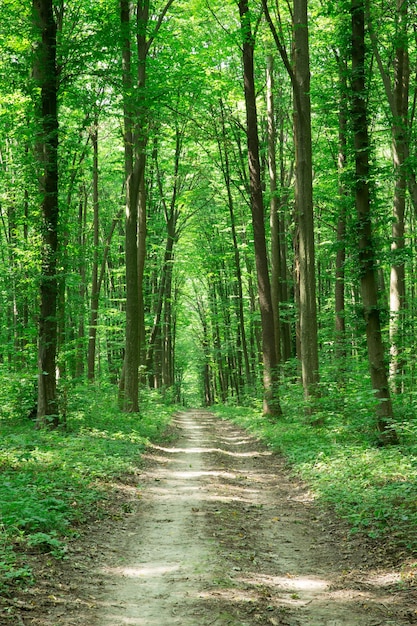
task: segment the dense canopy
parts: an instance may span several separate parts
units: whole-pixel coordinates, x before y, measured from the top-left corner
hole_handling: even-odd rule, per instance
[[[396,442],[396,419],[413,409],[416,384],[414,341],[416,318],[415,220],[417,204],[415,120],[417,54],[414,3],[359,0],[273,2],[169,0],[166,4],[144,0],[27,1],[3,0],[0,7],[0,281],[3,305],[0,310],[1,376],[15,377],[24,388],[25,410],[36,411],[38,425],[58,426],[65,420],[65,393],[85,379],[111,381],[126,412],[140,412],[140,390],[149,386],[180,403],[211,405],[218,402],[247,403],[263,399],[265,413],[280,420],[279,386],[300,378],[307,414],[319,423],[326,396],[342,403],[349,394],[361,393],[372,410],[367,417],[382,443]]]

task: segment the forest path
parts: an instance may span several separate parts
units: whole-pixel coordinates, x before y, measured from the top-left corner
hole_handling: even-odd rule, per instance
[[[128,488],[130,502],[134,497],[137,503],[129,515],[84,546],[90,557],[88,573],[84,558],[76,585],[71,592],[71,573],[62,588],[62,603],[56,601],[47,618],[21,623],[61,626],[171,626],[179,624],[183,626],[397,626],[417,622],[417,614],[398,586],[399,576],[395,572],[370,567],[371,555],[345,540],[339,524],[330,522],[316,507],[304,486],[289,476],[283,461],[243,430],[204,411],[186,411],[176,416],[175,425],[180,434],[173,444],[149,448],[140,477],[140,486]]]

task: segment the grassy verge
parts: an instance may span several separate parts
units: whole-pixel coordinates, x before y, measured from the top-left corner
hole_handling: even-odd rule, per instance
[[[411,415],[396,424],[401,440],[401,446],[382,448],[375,446],[372,399],[352,395],[346,404],[333,394],[324,395],[320,414],[322,426],[312,425],[305,416],[298,388],[286,388],[282,398],[284,417],[277,419],[274,423],[262,417],[260,409],[232,407],[216,407],[213,411],[223,418],[231,420],[252,432],[274,450],[281,453],[287,458],[295,473],[303,478],[310,486],[318,501],[331,505],[340,516],[348,521],[353,532],[363,532],[372,538],[379,539],[408,555],[417,553],[417,420]],[[401,414],[400,407],[396,414]]]
[[[161,437],[170,422],[174,407],[162,405],[157,396],[150,395],[142,399],[141,414],[123,415],[118,409],[114,397],[114,389],[96,386],[88,386],[74,391],[69,400],[66,430],[48,431],[35,430],[33,422],[21,416],[17,410],[6,410],[6,403],[0,421],[1,436],[0,445],[0,591],[5,591],[10,584],[31,579],[31,572],[20,557],[26,550],[47,552],[58,558],[65,558],[66,542],[77,535],[80,525],[90,519],[104,514],[109,483],[124,475],[133,473],[147,444]]]

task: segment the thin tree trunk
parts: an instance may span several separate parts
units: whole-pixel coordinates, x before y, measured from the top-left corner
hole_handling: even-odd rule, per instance
[[[393,208],[392,239],[391,247],[393,258],[390,275],[390,377],[393,389],[398,393],[402,391],[402,384],[400,378],[404,365],[403,348],[403,330],[406,289],[405,280],[405,264],[403,251],[405,246],[405,215],[407,180],[406,164],[408,155],[408,107],[409,85],[409,70],[407,36],[408,0],[397,0],[397,12],[399,23],[399,29],[395,59],[394,96],[395,113],[392,130],[393,138],[393,156],[396,175]]]
[[[369,364],[372,384],[378,402],[377,409],[377,429],[382,443],[397,443],[397,437],[391,423],[393,412],[389,389],[387,370],[385,363],[380,320],[380,311],[378,301],[376,262],[372,234],[372,225],[370,212],[369,167],[369,153],[370,149],[367,114],[365,72],[365,27],[364,0],[351,0],[352,34],[352,123],[354,135],[355,165],[355,201],[358,219],[359,259],[361,290],[366,326],[366,334]]]
[[[42,239],[42,268],[40,282],[40,305],[38,347],[38,395],[37,426],[57,427],[59,423],[58,405],[56,389],[57,318],[57,298],[58,290],[57,267],[58,241],[58,119],[57,98],[58,80],[56,62],[56,53],[57,39],[52,0],[33,0],[33,10],[34,24],[39,36],[35,52],[34,77],[40,89],[40,123],[37,141],[37,151],[40,169],[40,184],[42,219],[41,235]]]
[[[139,412],[138,398],[139,384],[138,380],[139,362],[139,327],[138,323],[139,313],[138,251],[137,233],[138,227],[138,207],[139,185],[138,173],[135,167],[134,158],[134,124],[133,120],[134,106],[132,99],[133,84],[131,63],[130,0],[121,0],[120,9],[122,36],[123,77],[124,97],[124,132],[125,154],[126,200],[125,247],[126,275],[126,337],[123,384],[123,409],[127,412]]]
[[[91,302],[88,345],[88,357],[87,361],[88,365],[88,380],[93,381],[95,377],[95,363],[96,343],[99,300],[98,279],[98,259],[99,237],[99,200],[98,177],[98,121],[95,119],[93,129],[91,133],[91,138],[93,149],[93,258],[91,282]]]
[[[268,130],[268,158],[269,180],[271,198],[270,203],[271,252],[271,296],[274,322],[275,340],[275,347],[277,362],[279,363],[281,357],[280,334],[280,291],[281,269],[280,264],[281,260],[279,218],[279,207],[277,185],[276,160],[276,152],[275,148],[276,140],[275,114],[274,105],[274,66],[272,54],[267,56],[267,108]]]
[[[75,375],[79,379],[84,373],[84,344],[85,326],[84,313],[86,289],[86,276],[84,255],[80,252],[85,250],[86,216],[86,202],[82,201],[84,200],[81,187],[79,202],[78,240],[79,258],[79,288],[78,292],[79,308],[77,344],[76,352]]]
[[[311,105],[310,100],[310,78],[308,32],[307,0],[294,0],[294,83],[296,87],[294,95],[294,122],[296,165],[296,176],[295,195],[297,220],[299,225],[300,323],[301,361],[303,386],[306,399],[319,395],[319,376],[315,268],[314,225],[313,212],[312,173]]]
[[[395,183],[393,206],[392,241],[391,247],[393,258],[390,276],[390,376],[394,390],[400,393],[402,386],[399,377],[404,366],[404,357],[402,353],[402,341],[406,290],[405,281],[405,265],[403,252],[405,244],[405,227],[404,222],[407,186],[415,212],[417,212],[417,185],[413,161],[410,157],[410,138],[408,114],[409,84],[408,27],[408,0],[396,0],[396,19],[397,29],[395,40],[394,76],[392,81],[384,68],[381,56],[378,49],[377,39],[371,23],[369,0],[366,3],[371,41],[384,86],[392,118],[392,145],[393,159],[396,178]]]
[[[294,103],[294,127],[296,166],[296,183],[295,188],[296,218],[299,228],[298,238],[299,300],[300,345],[301,355],[302,378],[305,397],[308,400],[319,395],[318,336],[317,331],[317,315],[315,273],[314,226],[313,209],[312,172],[311,106],[310,99],[310,81],[307,0],[293,0],[294,42],[294,64],[292,68],[288,55],[272,20],[268,7],[267,0],[262,0],[264,12],[275,42],[292,83]]]
[[[226,134],[224,110],[222,101],[220,102],[222,126],[223,149],[219,141],[219,151],[223,159],[223,171],[227,193],[229,211],[231,224],[234,253],[237,288],[237,304],[238,326],[238,340],[241,346],[245,368],[246,384],[251,384],[251,376],[245,326],[243,293],[242,276],[240,257],[237,238],[234,205],[231,186],[230,167],[228,152],[228,148],[226,142]]]
[[[339,191],[339,213],[337,225],[337,245],[335,275],[335,330],[336,358],[338,362],[338,367],[342,377],[344,368],[343,364],[346,358],[345,302],[345,286],[346,232],[346,207],[348,199],[348,189],[344,181],[347,155],[347,91],[346,70],[343,59],[338,59],[339,69],[340,92],[339,113],[339,140],[338,163]]]
[[[263,200],[261,182],[255,84],[254,79],[254,41],[251,28],[248,0],[239,0],[239,8],[243,46],[243,59],[244,85],[246,109],[248,154],[251,200],[252,221],[254,234],[255,257],[257,273],[259,304],[261,313],[264,399],[264,411],[265,415],[278,416],[282,414],[278,396],[278,365],[275,348],[274,320],[273,315],[266,245]]]

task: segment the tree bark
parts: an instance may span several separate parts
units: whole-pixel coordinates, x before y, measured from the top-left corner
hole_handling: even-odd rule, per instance
[[[267,56],[267,109],[268,131],[268,162],[270,194],[270,217],[271,239],[271,294],[274,324],[275,338],[275,348],[277,361],[279,364],[281,356],[280,334],[280,291],[281,269],[280,265],[281,261],[279,219],[278,211],[279,207],[277,185],[276,158],[276,151],[275,147],[276,141],[275,113],[274,108],[274,75],[273,77],[274,66],[272,54]]]
[[[126,200],[125,245],[126,279],[126,336],[123,383],[123,409],[127,412],[139,412],[139,401],[138,397],[139,387],[138,373],[139,369],[139,292],[138,269],[138,214],[140,173],[135,162],[134,145],[134,104],[132,100],[133,81],[131,63],[131,41],[130,4],[129,0],[120,0],[120,11],[122,34],[123,83],[124,91],[124,132],[125,154]]]
[[[294,106],[295,167],[296,175],[295,193],[296,219],[299,229],[297,240],[299,256],[298,260],[299,282],[299,305],[300,353],[304,393],[306,400],[319,395],[319,379],[315,264],[312,174],[311,104],[310,99],[310,74],[307,5],[307,0],[293,0],[294,52],[294,63],[292,67],[287,52],[273,23],[268,7],[267,0],[262,0],[263,9],[273,37],[291,81],[293,90]],[[309,411],[315,408],[310,406]]]
[[[351,0],[352,36],[352,123],[354,135],[355,169],[355,200],[358,222],[359,258],[361,291],[366,325],[366,334],[369,364],[372,384],[378,402],[377,409],[377,428],[381,443],[397,443],[397,437],[391,422],[393,414],[388,382],[387,370],[384,358],[385,354],[382,338],[377,286],[376,260],[372,235],[372,226],[370,210],[369,168],[369,158],[370,144],[368,134],[365,71],[365,23],[364,0]]]
[[[278,416],[282,414],[278,396],[278,365],[275,348],[274,320],[272,306],[270,282],[267,257],[264,216],[263,197],[261,184],[255,84],[254,79],[254,43],[247,0],[240,0],[238,5],[240,14],[243,52],[244,85],[246,108],[247,138],[250,184],[252,221],[254,233],[254,240],[259,302],[261,315],[264,399],[264,411],[265,415]]]
[[[312,151],[310,85],[307,0],[294,0],[294,83],[296,87],[294,95],[294,122],[296,170],[295,198],[297,219],[299,226],[300,316],[300,333],[302,378],[305,397],[308,400],[319,395],[319,375],[316,296],[314,230],[312,178]]]
[[[57,427],[59,423],[58,403],[56,389],[57,318],[57,298],[58,290],[57,267],[58,241],[58,114],[57,99],[58,81],[56,61],[56,53],[57,39],[52,0],[33,0],[33,12],[34,24],[39,36],[35,50],[34,71],[34,78],[40,89],[40,99],[39,128],[37,140],[37,151],[40,169],[40,188],[42,219],[41,233],[42,241],[42,268],[40,280],[40,305],[38,347],[38,393],[37,426]]]

